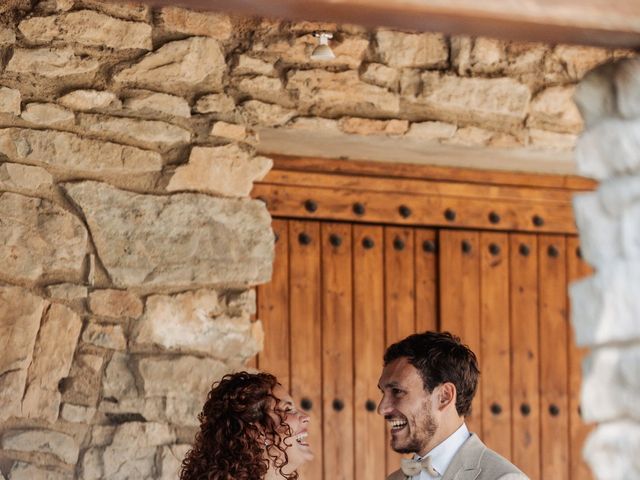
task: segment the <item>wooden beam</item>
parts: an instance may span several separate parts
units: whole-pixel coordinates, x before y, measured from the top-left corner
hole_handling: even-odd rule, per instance
[[[176,5],[199,10],[222,11],[284,19],[352,23],[368,26],[385,26],[418,31],[434,31],[452,34],[461,34],[553,43],[569,43],[609,47],[640,48],[640,2],[634,0],[386,0],[142,0],[156,6]]]

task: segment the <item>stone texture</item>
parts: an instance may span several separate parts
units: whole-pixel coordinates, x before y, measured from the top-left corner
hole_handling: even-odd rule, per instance
[[[257,76],[253,77],[244,77],[238,82],[237,87],[240,92],[247,96],[249,96],[253,99],[259,100],[270,103],[275,103],[287,107],[293,107],[294,103],[289,92],[284,90],[282,82],[279,78],[275,78],[263,76]]]
[[[82,111],[90,111],[96,109],[102,109],[113,108],[117,109],[121,107],[121,103],[117,96],[113,92],[85,89],[73,91],[59,98],[58,102],[62,105],[73,110]]]
[[[21,111],[21,94],[19,90],[9,88],[0,86],[0,113],[6,113],[14,115],[20,115]]]
[[[469,70],[474,73],[479,74],[492,74],[500,72],[506,65],[506,59],[507,55],[506,48],[506,42],[491,38],[480,37],[474,39],[472,47],[470,51],[470,59]]]
[[[262,348],[262,329],[249,321],[249,315],[231,317],[224,315],[216,291],[199,290],[173,296],[151,296],[147,300],[145,313],[137,326],[133,339],[136,347],[157,347],[176,352],[196,352],[222,359],[239,357],[250,358]]]
[[[81,459],[79,472],[80,474],[80,479],[85,480],[101,480],[104,476],[104,471],[102,459],[102,454],[103,450],[92,446],[84,451]]]
[[[25,282],[36,282],[47,277],[70,276],[76,277],[80,274],[87,246],[87,232],[78,218],[49,201],[10,193],[0,193],[0,217],[3,221],[0,225],[0,261],[3,277]]]
[[[210,94],[199,98],[195,106],[195,110],[199,113],[230,113],[234,111],[235,105],[233,98],[225,94]]]
[[[249,289],[251,290],[235,291],[228,292],[226,296],[226,312],[230,315],[240,315],[244,313],[251,315],[256,314],[256,289]]]
[[[91,354],[77,354],[75,358],[68,376],[64,381],[63,398],[64,402],[93,407],[97,404],[98,398],[100,391],[102,366],[104,361],[102,356]]]
[[[258,58],[255,58],[245,54],[241,54],[238,58],[238,64],[233,70],[233,75],[257,75],[273,77],[277,76],[278,73],[273,64],[273,63],[262,60]]]
[[[82,341],[95,346],[108,349],[118,350],[122,350],[126,349],[126,339],[121,325],[109,325],[105,324],[89,323],[84,330],[82,334]]]
[[[581,406],[582,418],[587,422],[604,422],[614,420],[618,418],[632,418],[636,420],[640,420],[640,404],[637,400],[640,395],[640,347],[636,345],[627,347],[604,347],[596,349],[584,360],[583,369],[581,396]]]
[[[376,63],[367,64],[362,73],[361,77],[363,81],[382,87],[394,90],[398,89],[401,72],[397,69],[391,68],[385,65]]]
[[[35,452],[50,453],[66,463],[73,464],[77,463],[79,452],[79,446],[73,437],[63,433],[51,430],[35,430],[10,430],[2,434],[0,444],[3,449],[25,452]]]
[[[528,130],[528,146],[535,149],[546,150],[566,151],[575,149],[578,136],[574,134],[571,134],[552,132],[533,128]]]
[[[449,123],[433,121],[429,122],[424,122],[412,123],[405,137],[419,140],[430,141],[437,141],[451,138],[455,133],[457,129],[456,125]]]
[[[65,421],[73,423],[77,423],[90,424],[96,412],[96,407],[88,407],[80,405],[75,405],[68,403],[63,403],[60,412],[60,417]]]
[[[181,395],[177,393],[166,398],[165,418],[172,424],[181,426],[198,427],[200,424],[198,417],[202,409],[206,395]]]
[[[129,366],[129,356],[123,353],[115,352],[105,370],[103,385],[103,391],[104,397],[119,400],[124,398],[137,396],[137,391],[135,378]]]
[[[47,293],[51,298],[62,301],[70,302],[86,298],[88,294],[87,288],[83,286],[69,283],[61,283],[63,284],[51,285],[46,288]]]
[[[222,121],[218,121],[220,122],[215,122],[210,132],[210,135],[226,138],[232,140],[241,142],[246,140],[250,134],[247,129],[244,125],[240,125],[229,123]]]
[[[112,3],[101,0],[75,0],[78,4],[84,7],[99,11],[108,15],[128,20],[149,22],[151,19],[151,7],[149,6],[134,0],[129,0],[125,2]]]
[[[324,115],[333,117],[337,116],[350,115],[381,117],[393,117],[398,115],[400,110],[400,102],[397,96],[380,87],[361,82],[356,71],[349,71],[334,73],[321,70],[309,70],[290,73],[287,89],[298,98],[298,111],[307,114]]]
[[[159,172],[162,168],[162,158],[158,153],[152,152],[129,146],[125,146],[114,143],[86,139],[72,133],[12,128],[0,129],[0,152],[14,160],[27,163],[38,163],[56,167],[68,172],[82,173],[127,175],[154,172]]]
[[[103,473],[101,478],[108,478],[114,480],[126,480],[133,479],[150,480],[154,478],[154,469],[155,463],[156,447],[139,447],[135,442],[130,446],[113,447],[111,446],[105,448],[102,457]]]
[[[594,68],[608,59],[609,53],[606,49],[590,47],[569,45],[558,45],[553,49],[553,53],[548,59],[547,71],[546,75],[549,81],[578,81],[590,70]]]
[[[167,187],[167,191],[175,191],[194,190],[226,196],[235,196],[239,197],[248,196],[253,186],[253,182],[262,179],[271,168],[273,164],[272,160],[266,157],[258,156],[253,156],[243,150],[236,144],[231,144],[219,147],[194,147],[191,152],[188,164],[177,168]]]
[[[89,299],[89,309],[96,315],[118,319],[127,318],[137,318],[143,313],[143,304],[139,297],[127,291],[121,290],[98,290],[91,292]]]
[[[120,117],[113,117],[101,115],[78,114],[78,125],[89,132],[102,135],[108,139],[122,143],[131,143],[148,148],[156,148],[164,150],[187,143],[191,140],[191,132],[181,127],[160,121],[152,120],[143,120]]]
[[[0,166],[0,188],[33,191],[53,185],[53,177],[44,168],[11,163],[2,163]]]
[[[463,127],[457,129],[453,136],[442,140],[442,143],[453,145],[457,145],[470,147],[475,146],[485,146],[489,144],[495,132],[489,130],[471,126],[472,127]]]
[[[19,30],[24,36],[27,42],[40,45],[54,42],[77,43],[82,45],[113,48],[117,50],[128,49],[139,49],[148,50],[152,49],[151,26],[147,24],[120,20],[91,10],[81,10],[54,16],[42,17],[36,17],[24,20],[19,25]]]
[[[148,91],[137,91],[135,96],[126,99],[124,103],[125,108],[143,114],[161,114],[184,118],[188,118],[192,115],[188,102],[182,98],[177,96],[167,94]]]
[[[613,422],[601,424],[596,429],[587,439],[583,451],[583,455],[595,476],[600,480],[633,479],[640,478],[640,467],[637,453],[640,449],[640,423],[629,420],[620,420]]]
[[[144,358],[139,361],[139,372],[143,382],[143,389],[145,397],[164,396],[192,396],[200,400],[202,405],[213,382],[220,379],[224,374],[229,373],[230,367],[226,364],[217,360],[183,355],[167,358]]]
[[[272,127],[284,125],[297,114],[296,110],[283,107],[279,105],[271,104],[255,100],[250,100],[243,103],[240,108],[240,112],[246,123],[250,125],[255,125]]]
[[[4,26],[0,26],[0,47],[3,46],[13,45],[16,42],[16,38],[14,30],[10,28]]]
[[[572,99],[575,89],[573,86],[560,86],[558,87],[551,87],[544,90],[533,99],[527,125],[534,128],[551,131],[565,133],[579,133],[583,127],[582,119],[578,110]]]
[[[205,36],[221,40],[227,40],[231,38],[233,33],[233,25],[229,16],[224,14],[211,12],[198,12],[177,7],[166,7],[161,10],[159,18],[161,27],[165,30],[171,33],[178,33],[196,36]]]
[[[135,444],[141,447],[159,446],[174,443],[176,439],[175,434],[168,425],[151,422],[127,422],[117,427],[111,445],[115,447],[128,447]]]
[[[310,67],[321,68],[328,64],[327,60],[317,60],[311,58],[312,53],[318,44],[318,39],[311,34],[297,37],[291,41],[283,40],[270,44],[266,47],[258,45],[253,47],[260,53],[277,60],[287,65],[301,67]],[[357,69],[361,63],[369,47],[369,39],[349,36],[345,36],[338,40],[330,40],[329,44],[335,56],[329,63],[332,67],[341,68]]]
[[[90,57],[77,54],[70,48],[54,49],[49,48],[29,49],[16,48],[5,70],[6,73],[26,74],[30,74],[52,79],[62,79],[73,76],[80,75],[88,75],[93,76],[98,70],[100,66],[99,62],[95,59]]]
[[[171,480],[179,478],[180,469],[182,460],[186,457],[186,455],[191,448],[191,445],[181,444],[176,445],[166,446],[161,448],[160,457],[160,473],[159,480]]]
[[[615,88],[617,104],[617,110],[623,117],[631,119],[640,117],[640,95],[638,91],[640,87],[640,59],[636,57],[622,60],[616,65],[615,74],[613,82]]]
[[[34,124],[52,127],[57,127],[70,126],[74,124],[75,117],[73,113],[65,108],[52,103],[30,103],[26,105],[24,110],[21,115],[22,119]]]
[[[22,416],[39,419],[54,423],[58,416],[61,398],[58,388],[59,381],[68,375],[82,325],[80,317],[66,306],[53,303],[43,318],[34,350],[33,359],[29,369],[26,388],[22,404]]]
[[[344,117],[339,120],[338,125],[341,130],[346,133],[361,135],[403,135],[409,128],[409,122],[405,120],[373,120],[364,118],[352,117]]]
[[[34,465],[19,461],[14,463],[9,473],[8,480],[73,480],[73,475],[69,472],[63,472],[55,470],[50,470],[38,467]]]
[[[0,357],[0,421],[4,421],[11,417],[18,417],[21,413],[21,403],[27,378],[27,370],[32,360],[33,352],[42,314],[46,304],[45,300],[32,294],[28,291],[19,287],[8,287],[0,287],[0,349],[3,353]]]
[[[195,194],[164,196],[143,195],[122,191],[101,183],[84,182],[65,186],[68,193],[83,211],[102,262],[117,286],[164,285],[192,287],[222,283],[258,284],[270,278],[273,252],[273,238],[270,228],[270,217],[261,201],[221,199]]]
[[[98,407],[98,411],[106,416],[120,422],[124,419],[135,419],[149,421],[166,423],[168,420],[165,414],[166,405],[166,400],[161,397],[147,398],[142,398],[135,396],[130,397],[122,397],[114,401],[114,399],[105,397],[100,403]]]
[[[640,171],[640,120],[626,120],[611,118],[603,121],[585,131],[577,141],[575,156],[579,173],[585,176],[597,179],[603,179],[617,175],[632,174]]]
[[[377,49],[383,63],[393,67],[441,68],[447,65],[449,54],[447,44],[444,35],[437,33],[426,33],[418,34],[381,30],[376,33]]]
[[[156,90],[168,93],[180,92],[188,89],[199,88],[211,90],[220,90],[222,86],[222,81],[226,68],[225,58],[219,43],[214,39],[202,37],[192,37],[187,39],[167,43],[154,52],[148,54],[137,63],[115,75],[115,81],[128,86],[134,86]]]
[[[461,78],[449,75],[442,75],[432,72],[428,72],[422,75],[424,84],[422,95],[418,98],[407,102],[407,107],[415,109],[413,115],[454,123],[471,123],[480,127],[486,126],[496,130],[513,130],[521,127],[529,107],[530,93],[528,87],[510,78],[487,79],[483,78]]]
[[[637,319],[637,313],[640,309],[640,299],[638,295],[636,286],[640,280],[640,261],[627,261],[619,259],[610,262],[600,267],[596,274],[586,279],[572,283],[569,290],[571,299],[572,311],[572,320],[576,333],[576,343],[581,346],[591,346],[600,345],[610,342],[627,342],[631,340],[640,340],[640,325]]]

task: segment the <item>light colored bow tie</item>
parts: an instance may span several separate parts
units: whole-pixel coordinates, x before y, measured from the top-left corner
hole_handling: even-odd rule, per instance
[[[409,477],[412,477],[420,474],[421,471],[426,471],[430,476],[435,477],[439,476],[438,472],[434,469],[431,463],[431,458],[428,456],[420,460],[410,459],[401,459],[401,469],[404,474]]]

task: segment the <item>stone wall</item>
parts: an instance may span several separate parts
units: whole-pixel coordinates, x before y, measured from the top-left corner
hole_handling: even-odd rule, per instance
[[[408,136],[430,143],[493,147],[571,149],[583,123],[570,100],[576,81],[593,65],[626,53],[579,47],[512,44],[492,40],[362,29],[358,27],[239,18],[167,8],[154,11],[145,6],[86,0],[11,1],[0,4],[0,447],[0,479],[173,478],[194,432],[196,415],[213,380],[242,365],[261,348],[262,326],[255,319],[255,285],[269,280],[273,253],[269,214],[261,202],[248,199],[253,182],[267,174],[272,160],[255,154],[259,127],[334,129],[347,134]],[[326,64],[309,60],[316,29],[333,30],[336,60]]]

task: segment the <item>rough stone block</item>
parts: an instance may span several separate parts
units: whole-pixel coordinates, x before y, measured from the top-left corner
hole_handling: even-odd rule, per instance
[[[80,317],[67,307],[60,304],[52,304],[43,318],[38,337],[34,348],[33,359],[29,369],[25,393],[22,404],[22,413],[24,417],[42,419],[52,423],[58,418],[61,396],[58,389],[59,382],[69,374],[82,323]]]
[[[14,30],[10,28],[4,26],[0,26],[0,47],[12,45],[16,43],[16,38]]]
[[[278,105],[266,103],[256,100],[250,100],[243,103],[240,108],[240,113],[247,124],[260,126],[271,127],[279,126],[283,125],[296,116],[297,112],[293,109],[289,109]]]
[[[406,33],[384,30],[376,32],[377,50],[383,63],[393,67],[441,68],[448,64],[449,51],[444,35],[437,33]]]
[[[345,133],[361,135],[401,135],[407,132],[410,123],[406,120],[376,120],[354,117],[343,117],[338,122],[339,128]]]
[[[13,160],[26,163],[36,163],[57,167],[69,172],[84,173],[93,173],[126,175],[159,172],[162,168],[162,158],[158,153],[129,146],[125,146],[114,143],[86,139],[72,133],[12,128],[0,129],[0,152]]]
[[[73,475],[69,472],[62,472],[58,470],[52,470],[41,468],[35,465],[19,461],[14,463],[9,473],[8,480],[73,480]]]
[[[61,283],[63,284],[51,285],[46,288],[47,293],[52,299],[69,302],[84,299],[88,296],[87,288],[83,286],[66,283]]]
[[[560,133],[532,128],[528,130],[527,142],[527,146],[537,150],[569,151],[574,149],[577,141],[578,136],[574,134]]]
[[[121,20],[90,10],[81,10],[63,14],[44,17],[35,17],[24,20],[19,24],[19,29],[29,43],[40,45],[58,41],[68,43],[77,43],[83,45],[99,47],[104,46],[118,50],[128,49],[152,50],[151,26],[147,24]]]
[[[50,453],[66,463],[73,464],[77,462],[79,454],[79,445],[73,437],[63,433],[51,430],[37,429],[31,430],[10,430],[3,433],[0,442],[3,449],[25,452],[35,452]]]
[[[586,128],[590,128],[595,125],[601,120],[611,117],[617,117],[618,115],[616,94],[613,79],[617,66],[612,63],[607,63],[588,72],[577,86],[574,96],[574,100],[584,120]]]
[[[198,99],[195,106],[195,111],[199,113],[217,113],[224,114],[233,112],[235,109],[235,103],[233,98],[228,95],[220,93],[222,94],[214,94],[206,95]]]
[[[444,140],[452,137],[455,133],[457,129],[456,125],[449,123],[433,121],[423,122],[412,123],[408,131],[405,135],[406,138],[428,141],[435,141]]]
[[[130,292],[122,290],[98,290],[91,292],[89,299],[89,309],[96,315],[118,319],[127,318],[137,318],[143,313],[143,304],[139,297]]]
[[[595,476],[600,480],[635,479],[640,477],[640,467],[638,463],[638,451],[640,451],[640,423],[629,420],[621,420],[600,425],[590,435],[587,439],[583,449],[583,455]]]
[[[74,124],[75,117],[73,113],[65,108],[52,103],[28,103],[21,115],[23,120],[39,125],[54,127],[70,126]]]
[[[640,395],[640,343],[634,346],[622,347],[602,347],[594,350],[583,362],[583,369],[581,395],[581,409],[583,419],[587,422],[604,422],[614,420],[618,418],[632,418],[640,421],[640,404],[637,400]]]
[[[226,138],[232,140],[241,142],[247,140],[249,133],[244,125],[240,125],[229,123],[222,121],[218,121],[220,122],[215,122],[210,132],[210,135]]]
[[[473,73],[480,74],[492,74],[500,72],[504,69],[507,63],[507,51],[506,53],[507,42],[490,38],[480,37],[473,40],[473,44],[470,50],[470,63],[469,68]]]
[[[104,136],[107,140],[138,145],[147,148],[154,148],[165,150],[188,143],[191,139],[191,132],[181,127],[160,121],[152,120],[143,120],[120,117],[115,117],[100,115],[78,114],[78,125],[89,132]]]
[[[119,400],[124,398],[137,396],[137,390],[135,378],[129,366],[130,358],[126,353],[115,352],[105,370],[103,382],[103,391],[104,397]]]
[[[114,421],[121,422],[124,418],[128,421],[135,420],[166,423],[168,420],[165,413],[166,407],[166,399],[162,397],[145,398],[137,397],[122,397],[115,401],[111,398],[104,398],[99,404],[98,411]]]
[[[631,119],[640,117],[640,57],[622,59],[617,63],[613,80],[615,86],[617,110],[623,117]]]
[[[99,11],[105,14],[116,17],[128,20],[150,22],[151,18],[151,6],[135,1],[129,0],[126,2],[119,2],[115,3],[105,2],[102,0],[75,0],[78,2],[84,7]]]
[[[59,98],[58,102],[62,105],[73,110],[80,111],[90,111],[96,109],[110,109],[108,108],[118,109],[122,106],[120,100],[114,92],[85,89],[73,91]]]
[[[266,47],[259,44],[254,46],[254,51],[259,54],[291,66],[309,68],[309,67],[322,68],[327,64],[327,60],[311,59],[312,52],[318,44],[318,40],[311,34],[296,37],[293,41],[284,40],[270,44]],[[335,56],[330,62],[331,67],[357,69],[361,63],[369,47],[369,41],[365,38],[346,36],[339,41],[331,40],[329,44]]]
[[[392,90],[397,90],[399,86],[400,76],[401,75],[400,70],[386,66],[386,65],[375,63],[367,64],[361,75],[362,80],[369,83]]]
[[[90,354],[78,354],[75,358],[68,376],[64,381],[63,398],[64,402],[93,407],[97,403],[100,392],[101,380],[101,371],[104,360],[102,356]]]
[[[205,36],[221,40],[227,40],[231,38],[233,33],[233,25],[229,16],[225,14],[210,12],[198,12],[177,7],[166,7],[161,10],[159,18],[161,28],[170,33],[178,33],[196,36]]]
[[[100,480],[104,478],[104,470],[102,462],[102,455],[103,449],[94,447],[90,447],[84,451],[81,459],[79,472],[81,480]]]
[[[112,443],[111,445],[115,447],[128,447],[134,445],[141,447],[150,447],[171,444],[175,442],[176,438],[175,434],[168,425],[152,422],[127,422],[118,426],[115,431]]]
[[[609,51],[603,48],[590,47],[573,45],[557,45],[553,50],[551,55],[547,56],[545,68],[545,79],[547,83],[563,83],[579,81],[589,71],[605,61],[609,58]]]
[[[53,79],[63,79],[67,77],[79,75],[88,75],[91,77],[96,74],[100,66],[98,60],[87,56],[76,54],[71,48],[55,49],[47,48],[29,49],[16,48],[5,70],[6,73],[26,74],[30,74]]]
[[[174,425],[196,427],[200,425],[198,416],[202,410],[206,396],[196,395],[187,396],[174,394],[166,398],[166,408],[165,413],[167,421]]]
[[[219,147],[194,147],[191,152],[188,164],[177,168],[167,187],[167,191],[193,190],[228,196],[235,196],[239,197],[248,196],[253,186],[253,182],[262,179],[272,167],[273,163],[270,158],[259,156],[253,156],[243,150],[237,144],[231,144]]]
[[[103,472],[104,477],[113,480],[148,479],[155,478],[154,474],[156,447],[139,447],[135,443],[130,446],[113,447],[111,446],[105,448],[102,457]]]
[[[90,424],[96,412],[96,407],[88,407],[80,405],[74,405],[69,403],[65,403],[61,405],[60,416],[64,421],[75,423],[79,423]]]
[[[88,324],[82,333],[82,341],[86,343],[91,344],[98,347],[115,350],[126,350],[127,342],[121,325],[112,325],[98,324],[93,322]]]
[[[601,180],[613,176],[640,173],[640,120],[626,120],[611,118],[601,121],[596,125],[586,130],[578,139],[576,146],[575,157],[579,173],[585,176]]]
[[[258,58],[255,58],[245,54],[241,54],[238,58],[238,64],[233,70],[233,75],[258,75],[272,77],[278,76],[278,73],[273,64],[273,63],[262,60]]]
[[[14,115],[20,115],[21,111],[21,94],[19,90],[9,88],[0,86],[0,113],[6,113]]]
[[[579,133],[583,127],[583,123],[579,112],[572,98],[576,87],[570,86],[557,86],[547,88],[538,94],[533,100],[531,104],[531,111],[528,118],[527,125],[530,127],[564,133]]]
[[[258,76],[254,77],[244,77],[238,82],[237,87],[240,92],[256,100],[260,100],[270,103],[275,103],[287,107],[294,107],[294,102],[289,92],[284,90],[282,82],[279,78],[275,78],[263,76]]]
[[[607,263],[600,267],[595,275],[571,284],[569,288],[572,308],[572,320],[576,335],[576,343],[580,346],[595,346],[618,341],[623,342],[640,339],[640,324],[637,320],[637,313],[640,309],[640,297],[637,291],[640,280],[640,261],[632,262],[618,259]]]
[[[223,76],[226,70],[226,64],[223,52],[218,41],[211,38],[201,37],[192,37],[187,39],[167,43],[155,51],[148,54],[137,63],[115,75],[114,80],[122,85],[146,88],[168,93],[174,93],[199,88],[210,90],[221,90]]]
[[[450,138],[442,139],[441,142],[445,144],[464,146],[470,147],[477,146],[488,146],[496,132],[472,126],[470,127],[466,127],[458,128]]]
[[[182,460],[186,457],[186,455],[191,448],[191,445],[180,444],[176,445],[162,447],[160,454],[160,475],[159,480],[172,480],[179,477]]]
[[[0,166],[0,188],[22,190],[29,192],[34,192],[42,188],[46,188],[53,185],[53,177],[44,168],[12,163],[2,163]]]
[[[42,314],[47,304],[45,300],[20,287],[0,287],[0,349],[3,353],[0,357],[0,421],[4,421],[13,416],[19,416],[21,412],[21,402],[24,392],[27,375],[27,370],[32,361],[34,348]]]
[[[389,118],[398,117],[400,110],[400,101],[399,97],[383,88],[360,81],[357,71],[348,71],[336,73],[317,70],[296,71],[290,74],[287,85],[287,89],[298,98],[298,110],[303,113],[334,117],[346,115],[353,115]]]
[[[222,284],[253,284],[267,281],[271,276],[271,264],[273,256],[273,235],[270,228],[271,218],[261,201],[213,198],[205,195],[187,194],[168,196],[143,195],[123,191],[102,183],[83,182],[75,184],[64,184],[67,192],[83,211],[102,262],[117,286],[176,286],[193,288],[199,286]]]
[[[87,246],[87,232],[82,222],[69,212],[46,200],[10,193],[0,193],[0,217],[3,221],[0,225],[0,264],[2,264],[2,276],[7,279],[25,282],[36,282],[44,278],[55,277],[78,277],[81,273]]]
[[[142,91],[138,90],[134,95],[126,99],[124,103],[124,107],[130,110],[143,114],[161,114],[184,118],[189,118],[191,114],[190,106],[185,99],[173,95],[148,91]]]
[[[249,289],[251,290],[237,291],[231,291],[226,294],[226,312],[230,315],[239,315],[243,313],[251,315],[256,313],[256,289]]]

